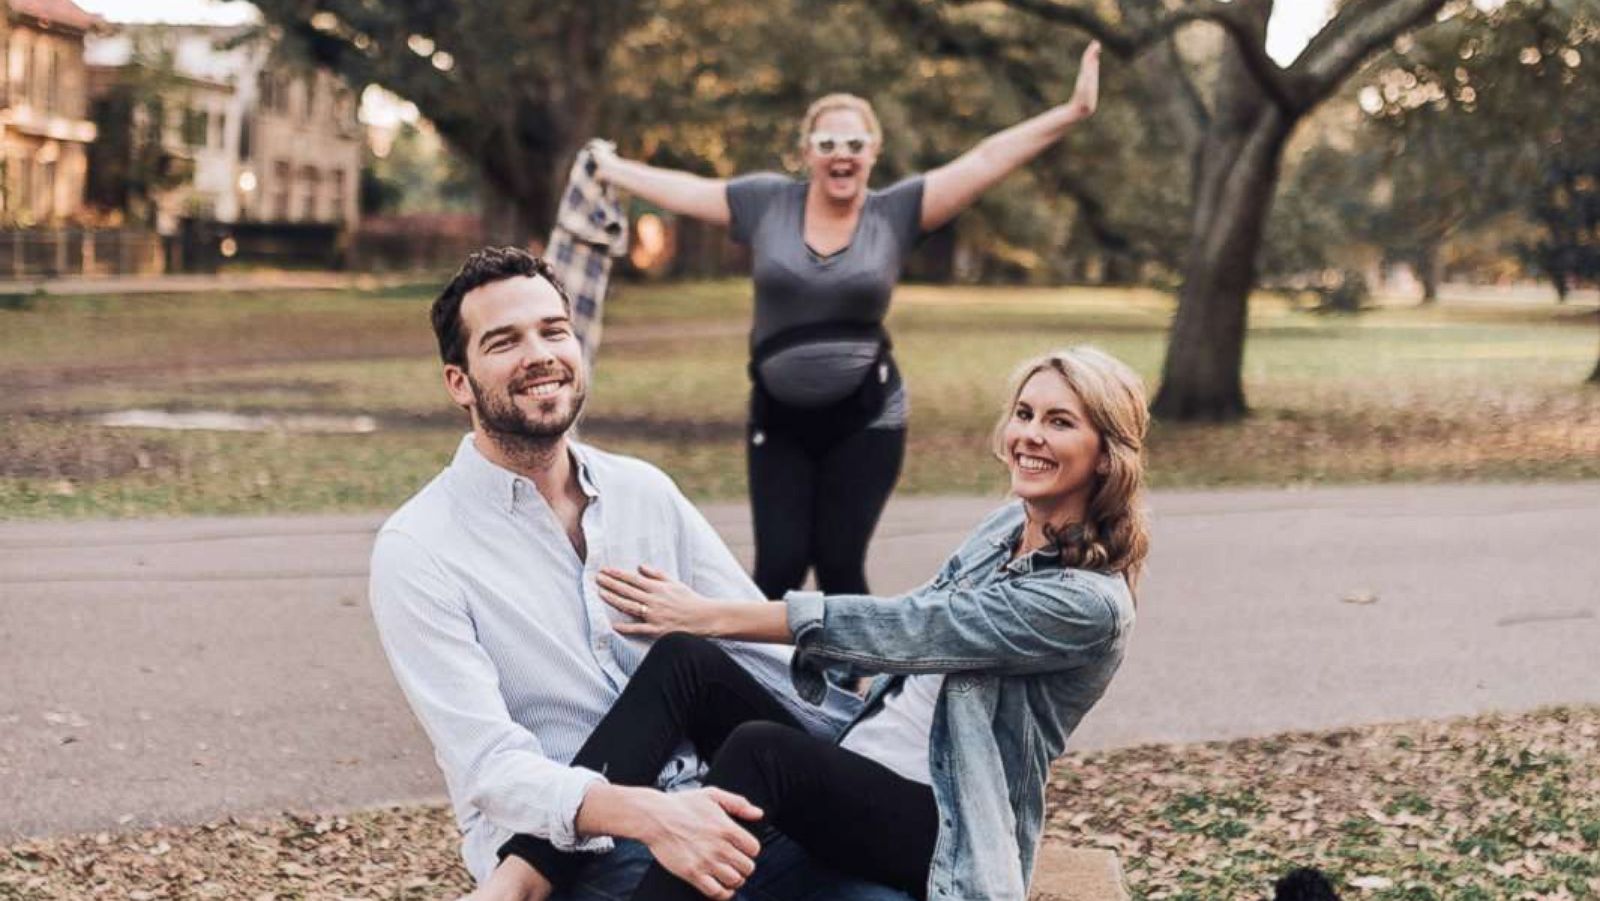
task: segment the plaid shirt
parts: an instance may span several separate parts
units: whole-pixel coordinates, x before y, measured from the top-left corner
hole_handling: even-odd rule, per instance
[[[580,151],[573,165],[547,248],[546,256],[572,301],[574,330],[582,345],[586,363],[592,365],[601,336],[602,310],[613,259],[626,253],[628,236],[626,215],[612,188],[597,181],[590,143]]]

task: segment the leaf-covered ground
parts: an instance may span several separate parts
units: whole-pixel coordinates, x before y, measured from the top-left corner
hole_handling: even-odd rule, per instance
[[[1117,850],[1136,899],[1254,899],[1268,897],[1273,879],[1293,866],[1316,865],[1333,875],[1345,899],[1575,899],[1600,897],[1600,708],[1561,708],[1523,715],[1387,725],[1193,746],[1156,746],[1071,756],[1059,764],[1053,779],[1047,840]],[[316,816],[287,814],[277,818],[28,841],[0,850],[0,899],[362,899],[448,898],[466,887],[449,814],[443,807],[429,806]]]

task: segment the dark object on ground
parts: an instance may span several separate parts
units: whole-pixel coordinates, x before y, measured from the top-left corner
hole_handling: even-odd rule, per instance
[[[1312,868],[1299,868],[1290,872],[1278,880],[1274,888],[1273,901],[1339,901],[1339,897],[1336,893],[1327,877],[1319,870]]]
[[[1355,270],[1345,269],[1340,271],[1330,282],[1319,285],[1314,289],[1319,298],[1316,311],[1323,313],[1357,313],[1367,306],[1371,294],[1369,285],[1363,274]]]

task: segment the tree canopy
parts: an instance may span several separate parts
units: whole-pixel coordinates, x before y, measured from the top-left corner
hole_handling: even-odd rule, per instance
[[[1275,273],[1328,265],[1325,238],[1359,221],[1392,255],[1431,273],[1440,242],[1499,204],[1479,174],[1526,163],[1525,151],[1473,138],[1491,119],[1458,117],[1447,134],[1429,120],[1437,103],[1407,100],[1442,91],[1454,113],[1494,96],[1488,44],[1452,65],[1440,61],[1495,15],[1460,0],[1346,0],[1293,62],[1282,66],[1265,52],[1272,0],[991,0],[889,0],[871,5],[822,0],[432,0],[382,5],[360,0],[259,0],[264,14],[312,55],[358,84],[377,83],[414,102],[452,146],[476,164],[490,201],[493,239],[520,241],[546,232],[566,167],[584,139],[611,136],[628,156],[712,175],[783,167],[797,162],[795,122],[811,98],[836,89],[867,95],[878,107],[888,137],[880,165],[884,179],[939,165],[992,132],[1065,98],[1080,49],[1092,37],[1108,48],[1102,109],[1088,126],[988,195],[959,223],[965,240],[984,249],[968,275],[1084,278],[1083,260],[1098,261],[1097,276],[1178,281],[1179,303],[1155,410],[1175,419],[1228,419],[1247,412],[1241,376],[1249,294],[1263,265]],[[1551,240],[1526,247],[1528,256],[1551,273],[1584,270],[1556,236],[1583,233],[1569,221],[1592,181],[1578,153],[1561,166],[1537,166]],[[1332,96],[1350,97],[1371,86],[1381,102],[1359,126],[1358,153],[1336,143],[1306,151],[1278,190],[1292,136]],[[1571,18],[1595,0],[1543,0],[1541,5]],[[1463,145],[1483,150],[1463,166]],[[1382,71],[1363,65],[1387,53]]]

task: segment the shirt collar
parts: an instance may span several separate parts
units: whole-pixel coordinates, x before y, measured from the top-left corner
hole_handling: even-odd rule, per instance
[[[476,498],[501,507],[509,512],[514,509],[519,493],[526,498],[528,492],[538,493],[531,479],[506,469],[488,460],[476,447],[473,433],[468,432],[462,439],[450,467],[454,477]],[[569,438],[567,445],[576,469],[580,489],[591,502],[599,498],[599,490],[591,467],[590,450],[576,441]]]
[[[1062,554],[1056,545],[1047,545],[1017,559],[1010,559],[1011,553],[1021,540],[1025,522],[1020,522],[1012,528],[1002,532],[991,539],[991,543],[1006,555],[1003,567],[1012,573],[1026,574],[1047,566],[1060,567]]]

